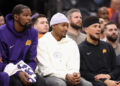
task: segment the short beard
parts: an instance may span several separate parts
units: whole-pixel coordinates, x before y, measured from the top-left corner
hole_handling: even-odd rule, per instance
[[[31,28],[32,26],[32,24],[26,24],[24,25],[23,26],[23,27],[25,30]]]
[[[71,23],[71,27],[77,30],[81,29],[82,27],[75,24]]]
[[[99,41],[101,39],[97,38],[93,37],[95,36],[90,35],[90,38],[95,41]]]
[[[66,35],[64,35],[60,36],[61,40],[63,38],[66,38]]]
[[[21,24],[20,20],[17,20],[17,22],[18,22],[20,26],[24,28],[24,30],[28,29],[32,27],[32,24],[30,22],[29,24],[27,23],[23,25],[24,24]]]
[[[66,38],[66,35],[62,37],[62,38]]]
[[[118,36],[115,38],[110,37],[112,36],[107,36],[107,39],[112,42],[115,43],[113,42],[117,42],[116,41],[118,37]]]

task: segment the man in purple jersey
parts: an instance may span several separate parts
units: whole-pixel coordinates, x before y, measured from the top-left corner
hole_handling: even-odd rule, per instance
[[[3,71],[9,63],[17,64],[19,61],[23,61],[25,63],[30,66],[30,68],[34,71],[36,67],[36,63],[35,60],[37,52],[36,49],[38,41],[38,32],[34,29],[31,26],[31,11],[29,7],[21,4],[17,5],[13,8],[12,14],[8,14],[5,19],[6,19],[6,24],[0,27],[0,50],[3,61],[3,62],[0,66],[0,70],[2,70]],[[36,81],[37,82],[33,83],[27,80],[30,78],[27,74],[26,72],[21,71],[17,71],[16,73],[11,76],[10,77],[10,86],[42,86],[46,86],[44,80],[37,75],[36,77]]]

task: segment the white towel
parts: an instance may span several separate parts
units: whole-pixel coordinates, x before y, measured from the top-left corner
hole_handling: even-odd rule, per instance
[[[7,64],[4,70],[4,72],[5,72],[10,76],[14,75],[17,71],[18,71],[20,70],[16,67],[18,66],[13,64],[14,63],[11,63]]]
[[[17,64],[18,69],[22,69],[20,70],[23,71],[27,73],[30,78],[28,78],[29,81],[34,83],[35,81],[36,83],[36,75],[35,74],[29,65],[28,65],[22,61],[21,61],[18,63]]]
[[[25,63],[23,62],[25,61],[20,60],[22,61],[19,61],[16,65],[12,63],[10,63],[5,67],[4,72],[8,73],[9,77],[10,76],[14,75],[17,71],[21,71],[26,72],[26,75],[27,73],[30,78],[26,79],[29,81],[33,83],[37,82],[36,81],[36,75],[33,71],[31,67]]]

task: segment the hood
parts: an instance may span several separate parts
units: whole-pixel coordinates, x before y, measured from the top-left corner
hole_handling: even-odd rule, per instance
[[[18,37],[21,37],[25,35],[28,30],[26,30],[23,32],[19,32],[15,31],[14,24],[13,15],[11,14],[9,14],[5,17],[6,25],[10,31]]]
[[[61,44],[72,42],[71,41],[71,40],[74,41],[66,35],[66,37],[61,39],[61,40],[57,42]]]

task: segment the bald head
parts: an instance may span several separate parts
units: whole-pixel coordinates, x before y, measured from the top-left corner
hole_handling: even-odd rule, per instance
[[[97,14],[99,18],[102,18],[106,20],[109,20],[108,10],[107,7],[102,7],[98,9],[98,13]]]
[[[111,0],[111,2],[110,6],[113,12],[120,11],[120,0]]]
[[[100,12],[104,10],[107,10],[107,7],[100,7],[98,10],[98,12]]]

